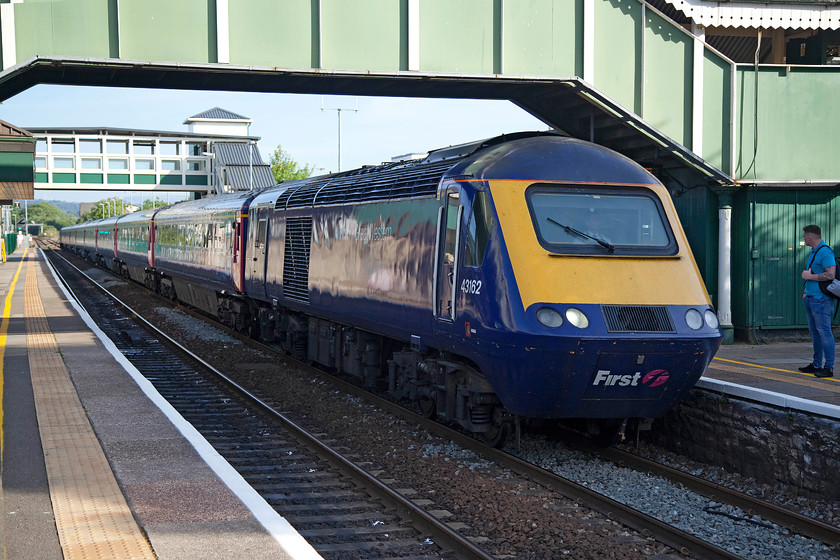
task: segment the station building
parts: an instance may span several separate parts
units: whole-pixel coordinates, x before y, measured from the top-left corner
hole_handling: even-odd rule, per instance
[[[35,139],[34,166],[34,184],[39,189],[130,190],[150,191],[156,193],[191,191],[198,197],[269,186],[275,183],[269,166],[264,163],[257,145],[258,137],[248,135],[251,119],[217,107],[189,117],[184,123],[189,126],[189,132],[183,132],[85,127],[33,128],[29,131]]]

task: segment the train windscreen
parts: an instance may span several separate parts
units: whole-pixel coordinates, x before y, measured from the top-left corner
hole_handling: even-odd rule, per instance
[[[677,249],[674,235],[658,197],[648,189],[622,188],[572,187],[549,185],[534,185],[525,192],[532,219],[541,245],[552,253],[565,254],[613,254],[660,256],[676,254]]]

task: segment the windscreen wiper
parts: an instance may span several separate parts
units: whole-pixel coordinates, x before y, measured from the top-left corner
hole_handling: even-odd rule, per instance
[[[615,251],[615,246],[603,240],[589,234],[585,233],[570,226],[565,225],[557,221],[550,217],[547,217],[547,220],[563,228],[567,232],[596,242],[607,249],[611,253]]]

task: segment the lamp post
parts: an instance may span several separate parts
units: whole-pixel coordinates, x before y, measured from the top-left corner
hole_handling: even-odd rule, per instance
[[[356,98],[356,104],[354,109],[344,109],[339,107],[335,108],[324,108],[323,97],[322,98],[321,111],[328,110],[333,110],[337,111],[338,119],[338,167],[337,171],[341,173],[342,163],[342,130],[341,111],[347,111],[358,112],[358,101]]]

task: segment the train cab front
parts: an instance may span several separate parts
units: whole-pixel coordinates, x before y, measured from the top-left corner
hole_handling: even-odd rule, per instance
[[[488,376],[508,410],[524,417],[620,420],[661,416],[687,395],[710,362],[723,339],[720,327],[667,190],[651,176],[645,183],[522,181],[489,184],[509,262],[508,288],[521,302],[511,314],[508,342],[498,338],[495,372]]]

